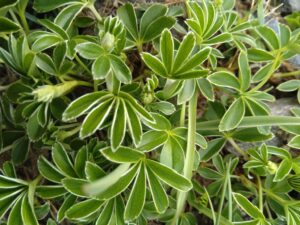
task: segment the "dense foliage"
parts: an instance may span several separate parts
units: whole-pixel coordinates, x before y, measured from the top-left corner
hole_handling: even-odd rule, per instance
[[[300,158],[295,150],[300,148],[300,108],[294,107],[291,116],[272,116],[267,102],[277,102],[270,81],[273,76],[293,76],[276,87],[279,92],[290,92],[300,100],[300,81],[293,77],[294,73],[282,74],[285,61],[300,53],[300,29],[294,23],[291,28],[283,23],[272,29],[264,22],[267,11],[263,0],[254,1],[248,12],[235,10],[235,0],[187,1],[182,4],[153,4],[143,5],[124,3],[108,16],[103,13],[94,0],[0,0],[0,68],[1,72],[0,145],[1,168],[0,183],[0,223],[9,225],[72,224],[120,225],[125,224],[158,224],[183,225],[202,224],[229,225],[233,224],[256,225],[276,224],[300,225]],[[289,142],[284,146],[273,146],[266,142],[274,137],[274,126],[289,134]],[[249,149],[241,149],[239,143],[256,142]]]

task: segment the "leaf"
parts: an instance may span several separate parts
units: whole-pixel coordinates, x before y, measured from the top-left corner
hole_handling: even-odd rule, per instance
[[[158,75],[165,77],[169,76],[168,75],[166,69],[160,60],[159,60],[155,57],[148,53],[144,52],[141,56],[146,65],[155,73]]]
[[[131,77],[131,72],[127,65],[118,57],[114,55],[110,55],[109,58],[110,56],[111,67],[114,74],[119,81],[123,83],[130,83],[131,81],[132,75]]]
[[[134,177],[135,177],[140,165],[138,164],[129,169],[126,173],[121,174],[122,176],[117,179],[117,181],[111,185],[107,187],[103,190],[103,188],[99,189],[100,186],[97,188],[98,190],[95,189],[95,194],[98,199],[106,200],[114,197],[124,191],[129,185],[132,181]]]
[[[19,30],[20,30],[20,29],[19,25],[8,19],[4,17],[0,17],[0,24],[1,24],[0,28],[0,32],[3,33],[8,33],[15,32]]]
[[[138,146],[137,146],[140,151],[151,151],[157,148],[163,144],[167,140],[168,136],[166,132],[164,131],[160,131],[150,130],[142,135],[142,138]]]
[[[104,52],[103,48],[97,44],[90,42],[85,42],[78,44],[75,49],[80,55],[81,56],[86,59],[96,59],[101,56]]]
[[[36,216],[32,207],[29,202],[28,196],[26,194],[23,198],[21,208],[21,212],[22,220],[24,224],[36,225],[40,225],[39,224],[37,220]]]
[[[18,139],[13,143],[11,155],[12,159],[12,162],[16,165],[18,165],[24,162],[27,158],[29,150],[29,140],[25,137]]]
[[[44,185],[42,186],[37,186],[36,190],[36,194],[40,197],[44,199],[49,199],[56,198],[62,196],[66,194],[66,191],[63,186],[53,185]]]
[[[160,43],[160,52],[163,64],[165,65],[166,69],[168,72],[169,73],[171,72],[173,64],[174,46],[173,38],[171,32],[167,29],[165,29],[162,34],[161,36]]]
[[[89,199],[75,204],[70,207],[66,212],[66,217],[71,220],[81,220],[88,217],[100,209],[100,208],[103,203],[104,202],[97,200],[93,199]]]
[[[291,31],[289,27],[284,24],[280,23],[279,22],[279,26],[280,40],[280,45],[281,47],[285,47],[289,43],[291,36]]]
[[[156,177],[155,174],[150,170],[152,169],[147,169],[147,178],[149,186],[150,191],[154,202],[155,207],[158,213],[164,213],[166,210],[169,204],[168,196],[167,195],[163,187],[160,182]]]
[[[245,112],[245,107],[244,100],[240,97],[234,101],[221,119],[219,127],[220,131],[226,131],[231,130],[237,127],[240,123],[244,116]]]
[[[47,12],[57,8],[63,6],[72,2],[80,2],[80,0],[54,0],[50,2],[46,2],[43,0],[35,0],[34,3],[34,8],[39,12]]]
[[[80,131],[80,138],[82,138],[82,139],[93,134],[94,132],[100,128],[106,119],[111,110],[114,105],[114,101],[111,99],[109,99],[101,103],[96,107],[88,114],[83,122],[83,124]]]
[[[63,41],[62,38],[54,34],[47,34],[49,35],[44,35],[35,41],[32,46],[32,50],[36,52],[41,52],[58,44],[62,41]]]
[[[36,55],[36,64],[40,69],[49,74],[52,75],[56,76],[57,74],[56,68],[54,64],[54,63],[50,57],[46,54],[41,53]]]
[[[208,75],[208,80],[213,84],[220,87],[224,87],[231,88],[236,90],[240,90],[241,88],[240,82],[239,81],[232,73],[223,71],[218,71],[220,72],[216,72],[209,76]]]
[[[152,160],[146,160],[146,166],[158,177],[164,182],[174,188],[178,190],[186,192],[190,190],[192,187],[192,185],[190,181],[183,176],[179,174],[179,173],[172,169],[159,163]]]
[[[281,48],[280,47],[279,41],[275,32],[270,28],[266,26],[260,26],[256,28],[256,30],[261,37],[267,44],[269,48],[273,50]]]
[[[142,40],[145,42],[151,41],[152,40],[160,35],[165,28],[169,29],[174,25],[176,21],[174,18],[166,16],[162,16],[153,21],[147,28],[143,36],[142,35]]]
[[[67,176],[73,177],[77,177],[76,173],[70,160],[69,156],[68,156],[66,151],[61,143],[55,143],[52,149],[52,156],[53,160],[56,165],[60,170],[63,173]]]
[[[261,62],[273,60],[274,58],[271,54],[264,50],[260,49],[256,49],[252,48],[253,49],[249,49],[247,50],[248,60],[250,61],[257,62]]]
[[[74,169],[77,175],[81,178],[85,178],[85,169],[86,163],[88,160],[88,150],[84,145],[77,153],[75,159],[74,165]]]
[[[94,181],[99,179],[105,176],[106,174],[101,167],[100,167],[96,164],[89,161],[86,161],[85,172],[86,178],[90,181]]]
[[[254,75],[252,78],[252,82],[256,83],[262,81],[264,79],[265,79],[266,76],[268,76],[269,72],[273,66],[273,63],[268,63],[270,64],[267,64],[259,69]]]
[[[280,85],[277,86],[277,89],[283,92],[287,92],[296,91],[298,89],[300,89],[300,80],[298,80],[292,79],[294,80],[290,80],[280,84]]]
[[[119,99],[116,104],[115,112],[114,117],[112,122],[111,131],[111,142],[112,150],[115,151],[119,148],[118,147],[122,144],[125,134],[126,128],[126,119],[125,108],[123,100],[121,100]]]
[[[288,146],[293,148],[300,149],[300,136],[296,136],[294,137],[289,141]]]
[[[69,39],[69,37],[66,31],[60,27],[50,20],[46,19],[41,19],[37,21],[40,23],[40,24],[48,29],[53,32],[60,36],[62,39],[67,40]]]
[[[163,130],[171,130],[172,128],[172,126],[169,120],[165,117],[160,114],[156,113],[152,113],[151,116],[156,120],[153,122],[145,121],[144,124],[150,128],[154,130],[162,131]]]
[[[238,193],[233,193],[233,196],[238,205],[250,216],[253,218],[258,219],[256,218],[264,219],[264,216],[257,207],[250,202],[247,198],[242,195]]]
[[[69,195],[65,197],[64,201],[59,209],[57,213],[57,221],[60,222],[65,218],[65,214],[68,209],[73,206],[75,202],[77,197],[73,195]]]
[[[203,42],[205,44],[209,45],[213,45],[222,43],[231,41],[232,39],[232,34],[228,33],[223,33],[221,34],[216,36],[210,39]]]
[[[212,101],[214,101],[215,98],[214,93],[213,87],[209,81],[207,80],[209,79],[203,78],[199,78],[198,80],[197,78],[197,83],[199,88],[201,92],[207,100]]]
[[[248,61],[246,53],[242,52],[241,52],[239,56],[238,62],[239,66],[239,75],[241,86],[241,90],[245,91],[249,88],[251,79],[251,72],[250,70]]]
[[[111,66],[109,58],[104,55],[96,59],[92,65],[92,72],[94,80],[98,80],[103,79],[109,74],[111,70]]]
[[[20,197],[18,199],[12,208],[10,213],[8,217],[7,225],[23,225],[23,223],[21,213],[21,207],[23,199],[24,198]]]
[[[258,129],[253,127],[254,128],[243,128],[236,131],[232,134],[232,138],[236,140],[238,140],[242,142],[255,142],[268,140],[274,137],[273,136],[272,134],[261,134]]]
[[[226,139],[222,138],[216,138],[218,139],[214,139],[208,142],[208,145],[206,149],[202,151],[200,151],[200,156],[201,160],[206,162],[212,158],[220,152],[224,146],[226,142]]]
[[[113,213],[114,207],[114,199],[113,199],[109,201],[108,202],[104,207],[95,224],[98,225],[104,225],[109,224],[109,222],[113,219],[111,218],[115,215],[113,215],[114,211]]]
[[[106,157],[109,160],[113,162],[120,163],[136,163],[141,160],[145,157],[144,153],[128,147],[124,147],[120,146],[117,151],[112,151],[114,150],[110,147],[107,147],[101,150],[101,152],[105,158]]]
[[[177,101],[178,105],[180,105],[190,100],[195,92],[196,86],[196,81],[193,79],[190,79],[183,81],[182,89],[179,91]]]
[[[118,7],[117,14],[118,16],[125,26],[131,35],[137,40],[139,37],[138,33],[137,20],[135,12],[132,4],[127,3],[119,8]]]
[[[283,180],[283,179],[289,175],[292,168],[293,163],[292,163],[290,159],[284,159],[280,164],[276,172],[274,179],[275,182],[279,182]]]
[[[92,107],[98,103],[102,100],[104,100],[105,99],[100,97],[102,97],[106,94],[108,93],[100,91],[98,92],[89,93],[78,98],[71,103],[64,112],[63,115],[63,121],[68,121],[76,118],[82,115],[92,108]]]
[[[194,37],[193,33],[187,33],[189,34],[185,35],[180,45],[175,57],[173,69],[176,71],[179,69],[182,64],[184,64],[190,55],[194,47],[195,43],[195,35]]]
[[[35,142],[42,138],[43,134],[44,134],[45,128],[44,128],[39,124],[38,117],[38,110],[36,110],[32,116],[29,119],[27,123],[27,134],[31,141]]]
[[[43,156],[39,158],[38,163],[38,169],[42,176],[51,181],[56,183],[60,183],[61,181],[64,177],[58,169],[45,158]]]
[[[127,202],[125,209],[124,215],[124,219],[127,221],[131,221],[137,218],[141,213],[145,203],[146,191],[146,181],[145,166],[141,164],[139,171],[132,189]]]
[[[82,179],[72,178],[66,178],[61,181],[61,182],[66,190],[70,193],[76,196],[86,198],[87,196],[87,194],[82,190],[84,185],[88,184],[88,181]]]
[[[149,6],[141,18],[140,23],[140,33],[142,38],[145,34],[146,29],[147,29],[152,22],[158,18],[165,15],[166,14],[168,9],[165,5],[161,4],[154,4],[150,6]]]
[[[126,104],[125,107],[126,116],[125,117],[127,121],[128,128],[132,138],[135,145],[135,146],[138,145],[141,139],[142,133],[142,128],[141,123],[137,115],[130,104]]]

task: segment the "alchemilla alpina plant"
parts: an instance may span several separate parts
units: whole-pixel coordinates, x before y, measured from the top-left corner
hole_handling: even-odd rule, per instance
[[[287,61],[300,53],[300,29],[294,26],[290,27],[283,20],[274,27],[267,24],[269,12],[275,12],[270,6],[270,1],[254,0],[249,4],[233,0],[168,1],[164,4],[152,3],[146,4],[114,1],[114,6],[93,0],[12,0],[0,2],[0,97],[0,167],[0,224],[11,225],[65,224],[96,225],[154,224],[183,225],[209,224],[220,225],[300,225],[300,145],[300,107],[292,107],[290,116],[272,116],[269,104],[276,101],[285,92],[300,101],[300,88],[299,71],[286,72]],[[287,136],[287,142],[281,146],[268,142],[278,130]],[[251,145],[242,145],[249,142],[255,143]]]

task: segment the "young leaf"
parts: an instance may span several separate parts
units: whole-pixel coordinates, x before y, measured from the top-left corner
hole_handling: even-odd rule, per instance
[[[115,153],[111,147],[107,147],[101,150],[101,153],[109,160],[113,162],[120,163],[135,163],[139,161],[145,157],[145,155],[141,152],[128,147],[121,147],[123,146],[119,147],[117,151]]]
[[[217,86],[224,87],[233,88],[231,89],[240,90],[241,88],[241,86],[239,80],[231,73],[223,71],[219,71],[221,72],[216,72],[209,76],[208,75],[208,80],[213,84]]]
[[[264,219],[264,216],[260,210],[254,205],[245,197],[242,195],[238,193],[234,193],[233,195],[235,200],[240,207],[250,216],[253,218]]]

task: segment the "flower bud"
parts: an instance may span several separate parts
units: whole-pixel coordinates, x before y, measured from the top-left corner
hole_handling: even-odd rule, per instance
[[[110,52],[111,51],[113,50],[115,42],[115,38],[114,35],[111,34],[107,32],[108,33],[105,33],[101,41],[101,46],[105,49]]]
[[[275,174],[277,172],[278,168],[277,164],[271,161],[268,161],[268,164],[267,169],[270,174]]]

